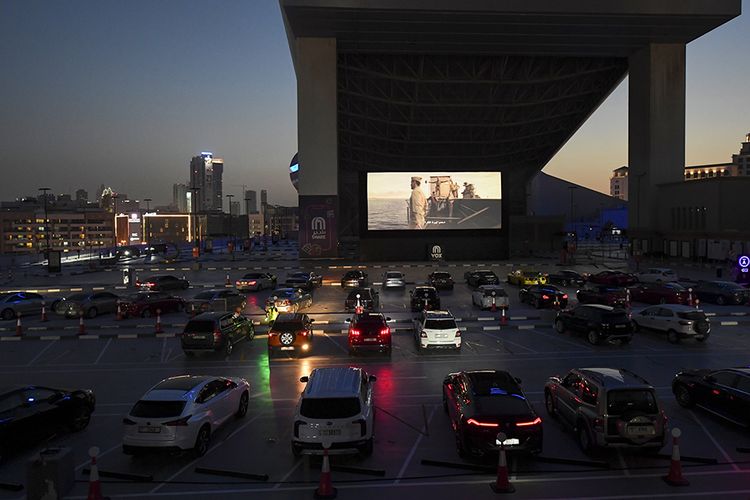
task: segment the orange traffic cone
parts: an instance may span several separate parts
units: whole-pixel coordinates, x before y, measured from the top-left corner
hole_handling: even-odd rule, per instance
[[[321,470],[321,474],[319,486],[314,493],[314,497],[316,500],[329,499],[334,499],[337,495],[337,489],[333,487],[328,454],[328,447],[323,447],[323,460]]]
[[[495,297],[492,298],[491,312],[495,313],[497,309]]]
[[[81,335],[85,335],[85,328],[83,316],[84,317],[83,313],[82,312],[79,317],[79,329],[78,334]]]
[[[496,481],[494,483],[490,483],[490,488],[496,493],[511,493],[515,492],[515,489],[509,481],[505,450],[503,443],[507,436],[503,433],[499,433],[496,438],[500,443],[499,452],[499,456]]]
[[[23,331],[21,319],[21,314],[17,312],[17,317],[16,330],[15,335],[20,337],[21,336],[22,336]]]
[[[122,308],[122,304],[118,303],[116,313],[116,317],[114,318],[118,321],[119,321],[124,319],[123,314]]]
[[[681,432],[679,428],[673,428],[671,433],[673,438],[673,445],[669,471],[667,475],[663,476],[663,480],[668,484],[672,486],[685,486],[689,485],[689,481],[682,476],[680,457],[679,445],[678,443]]]
[[[507,319],[506,312],[506,308],[502,308],[501,311],[501,313],[500,324],[504,326],[507,325]]]
[[[98,447],[91,447],[89,450],[89,455],[91,458],[91,463],[89,477],[89,487],[87,500],[104,500],[101,489],[101,484],[99,479],[98,468],[96,462],[96,458],[100,451]]]
[[[155,333],[163,333],[164,331],[162,327],[160,313],[161,315],[161,309],[157,309],[156,312],[157,313],[156,318],[156,322]]]
[[[46,305],[44,301],[41,304],[41,321],[43,322],[47,322],[48,320],[46,309]]]
[[[227,286],[231,286],[230,276],[228,272],[226,275],[225,281],[225,285]]]

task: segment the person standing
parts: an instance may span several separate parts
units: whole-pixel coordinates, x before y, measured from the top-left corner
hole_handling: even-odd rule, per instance
[[[412,190],[410,198],[410,216],[409,225],[410,229],[424,229],[426,225],[427,200],[420,186],[422,178],[414,176],[411,179],[411,188]]]

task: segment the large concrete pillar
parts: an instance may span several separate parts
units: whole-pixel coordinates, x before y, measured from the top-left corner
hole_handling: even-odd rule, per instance
[[[300,246],[300,257],[333,257],[337,256],[338,178],[337,111],[337,83],[336,40],[332,38],[296,38],[294,42],[298,97],[298,130],[299,172],[298,183],[300,218],[299,242]]]
[[[685,44],[652,44],[629,57],[629,143],[628,148],[629,162],[629,233],[633,239],[653,239],[649,251],[659,244],[654,238],[659,230],[657,212],[658,208],[659,184],[684,181],[685,151]]]

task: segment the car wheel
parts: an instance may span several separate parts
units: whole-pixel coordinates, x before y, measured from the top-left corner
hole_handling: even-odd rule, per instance
[[[243,418],[247,414],[249,399],[248,391],[244,391],[241,396],[236,414],[236,418]]]
[[[5,320],[12,320],[16,315],[14,311],[9,308],[2,311],[2,319]]]
[[[70,428],[71,432],[78,432],[86,428],[89,424],[91,416],[91,411],[84,407],[79,407],[75,412],[69,423],[68,427]]]
[[[693,397],[689,390],[686,386],[682,384],[677,384],[674,390],[675,397],[679,405],[685,408],[689,408],[693,406],[695,402]]]
[[[150,308],[146,308],[142,311],[141,316],[143,318],[148,318],[152,316],[152,312],[151,312]]]
[[[583,423],[579,422],[577,433],[578,443],[581,450],[586,454],[590,454],[593,450],[593,444],[589,433],[587,429]]]
[[[361,456],[366,457],[372,455],[374,446],[374,442],[373,444],[374,439],[372,437],[366,441],[364,445],[359,448],[358,451]]]
[[[196,456],[200,457],[204,456],[207,452],[209,447],[210,437],[210,429],[208,425],[205,425],[199,430],[193,450]]]
[[[726,301],[725,297],[720,295],[716,297],[716,304],[721,306],[725,305]]]
[[[679,343],[680,341],[680,336],[675,330],[671,329],[667,332],[667,339],[670,343],[675,344]]]
[[[549,416],[553,418],[557,418],[557,411],[554,404],[554,401],[549,391],[545,391],[545,407],[547,412]]]
[[[592,329],[587,333],[587,338],[588,342],[592,345],[598,345],[600,341],[599,336],[596,330]]]
[[[559,319],[555,321],[555,329],[558,333],[563,334],[564,334],[566,330],[565,327],[564,322]]]
[[[233,345],[231,341],[231,339],[227,338],[226,341],[224,351],[225,356],[229,356],[232,354],[233,350]]]
[[[92,307],[87,310],[86,315],[88,318],[92,319],[96,317],[98,313],[98,311],[96,307]]]

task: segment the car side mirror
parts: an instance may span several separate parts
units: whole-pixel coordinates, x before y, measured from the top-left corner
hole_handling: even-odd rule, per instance
[[[300,377],[299,381],[303,383],[307,383],[309,381],[309,377],[307,376],[304,376]]]
[[[368,381],[371,383],[372,383],[377,381],[377,377],[373,375],[371,375],[368,377]]]

